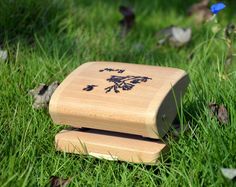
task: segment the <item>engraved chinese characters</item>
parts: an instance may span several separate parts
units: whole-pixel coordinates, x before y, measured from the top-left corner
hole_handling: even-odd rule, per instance
[[[123,76],[111,75],[111,77],[107,79],[105,79],[109,82],[115,83],[114,84],[108,87],[104,88],[106,94],[107,93],[111,91],[114,91],[115,93],[119,93],[121,89],[122,90],[127,91],[132,89],[135,85],[139,84],[142,82],[147,82],[147,80],[149,80],[153,79],[145,76],[133,76],[129,75],[127,76]],[[118,69],[106,68],[98,71],[101,72],[107,71],[111,72],[114,71],[118,73],[122,73],[126,70]],[[83,88],[83,90],[88,91],[90,91],[94,89],[94,87],[97,87],[97,85],[87,85],[87,87]]]

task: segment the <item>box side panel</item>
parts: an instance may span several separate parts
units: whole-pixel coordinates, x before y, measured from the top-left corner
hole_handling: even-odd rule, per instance
[[[172,80],[168,82],[166,80],[166,82],[165,86],[161,88],[157,94],[155,95],[150,103],[149,107],[147,109],[147,113],[153,114],[146,118],[146,124],[148,133],[148,137],[155,138],[156,136],[161,137],[163,137],[168,131],[170,127],[170,126],[177,114],[177,109],[179,105],[181,97],[183,96],[186,89],[188,85],[189,81],[188,75],[182,70],[177,70],[175,74],[176,75],[172,75]]]
[[[173,84],[172,88],[166,96],[163,101],[158,111],[156,118],[157,124],[157,128],[159,136],[162,137],[167,134],[168,130],[169,131],[171,124],[177,115],[177,110],[179,110],[180,105],[181,101],[189,83],[189,79],[188,75],[184,75],[174,86]]]

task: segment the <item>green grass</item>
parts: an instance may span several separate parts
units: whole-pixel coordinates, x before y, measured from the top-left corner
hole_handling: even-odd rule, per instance
[[[224,60],[227,53],[225,43],[211,32],[210,24],[199,26],[186,16],[186,7],[192,4],[190,0],[184,2],[178,1],[158,1],[154,2],[138,1],[123,3],[134,6],[137,17],[136,25],[124,40],[119,39],[119,28],[118,21],[122,18],[117,9],[123,1],[116,2],[106,1],[76,1],[68,0],[54,1],[44,0],[40,1],[28,0],[19,0],[15,1],[1,0],[0,5],[0,45],[9,51],[9,59],[7,63],[0,62],[0,186],[46,186],[51,175],[56,175],[64,178],[74,177],[70,186],[200,186],[236,186],[235,182],[224,179],[220,171],[220,167],[236,167],[236,69],[235,62],[229,67],[224,67]],[[101,160],[89,157],[56,152],[54,146],[54,135],[64,127],[53,125],[47,110],[34,110],[32,107],[33,99],[26,93],[31,89],[37,86],[42,82],[47,83],[57,80],[61,81],[74,69],[81,64],[91,60],[99,60],[116,61],[174,67],[181,68],[188,72],[191,80],[188,90],[183,100],[179,118],[182,125],[189,123],[191,127],[190,132],[180,136],[179,140],[167,139],[170,146],[170,152],[162,158],[156,165],[150,166]],[[168,47],[157,48],[155,34],[159,29],[172,24],[193,27],[193,38],[190,44],[180,49]],[[208,107],[209,102],[223,103],[228,109],[230,121],[227,125],[221,125],[209,116]],[[230,6],[218,15],[223,26],[235,19],[233,3],[228,1]],[[142,44],[144,49],[135,49],[136,44]],[[193,59],[189,59],[190,53],[194,54]],[[221,78],[224,74],[226,79]]]

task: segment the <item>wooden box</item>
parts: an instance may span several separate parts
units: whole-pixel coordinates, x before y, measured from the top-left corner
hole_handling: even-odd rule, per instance
[[[113,62],[87,62],[76,69],[61,83],[52,96],[49,107],[50,114],[54,122],[58,124],[65,124],[77,128],[87,128],[91,129],[87,131],[75,130],[63,131],[56,136],[56,145],[59,150],[70,152],[78,152],[95,155],[99,155],[104,158],[110,154],[120,160],[139,162],[139,160],[150,163],[165,146],[157,140],[135,139],[134,136],[145,137],[155,139],[159,139],[165,135],[168,131],[172,122],[176,116],[177,112],[177,107],[189,81],[187,74],[182,70],[174,68]],[[132,147],[134,147],[136,141],[141,153],[135,156],[130,153],[125,156],[120,156],[117,152],[122,153],[121,155]],[[82,144],[89,147],[89,152],[81,149]],[[144,152],[149,153],[149,157],[145,156]],[[150,152],[143,147],[149,148]],[[77,146],[75,141],[79,142]],[[100,132],[106,132],[105,134]],[[115,131],[117,135],[114,135]]]

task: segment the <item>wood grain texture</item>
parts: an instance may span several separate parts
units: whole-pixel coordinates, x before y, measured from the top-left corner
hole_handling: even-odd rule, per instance
[[[189,80],[185,71],[179,69],[146,65],[133,64],[113,62],[88,62],[80,66],[71,73],[60,85],[54,93],[50,101],[49,110],[51,116],[54,122],[58,124],[66,124],[75,127],[85,127],[140,135],[157,139],[163,137],[167,132],[177,113],[177,106],[188,84]],[[90,85],[97,85],[91,89],[85,90]],[[174,94],[177,101],[175,103]],[[114,90],[119,91],[117,94]]]
[[[145,139],[140,136],[106,131],[87,129],[86,131],[78,130],[64,130],[57,134],[55,138],[56,148],[57,150],[70,153],[85,154],[100,158],[111,160],[120,160],[130,162],[139,163],[152,164],[156,163],[157,159],[161,153],[167,152],[168,148],[165,144],[158,140],[149,140]]]

